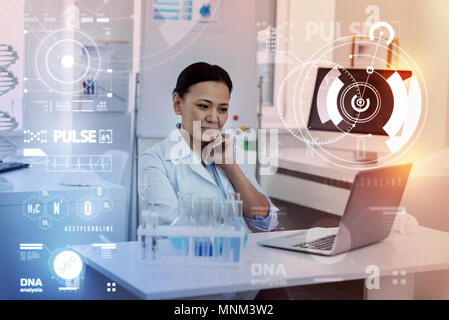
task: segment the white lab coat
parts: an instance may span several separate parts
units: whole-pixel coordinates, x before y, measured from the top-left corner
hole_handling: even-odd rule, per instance
[[[199,155],[193,152],[182,136],[179,129],[174,129],[169,136],[160,143],[142,153],[139,159],[139,194],[145,197],[147,201],[160,207],[161,213],[160,224],[169,224],[177,218],[178,210],[178,200],[177,193],[193,192],[193,197],[210,197],[221,198],[222,196],[220,189],[201,162]],[[272,231],[278,224],[278,209],[274,206],[269,198],[265,195],[269,202],[271,219],[267,230],[261,230],[256,226],[251,224],[251,220],[246,220],[249,228],[253,231]],[[235,191],[231,183],[222,169],[217,165],[218,176],[225,192],[230,193]],[[260,187],[254,177],[248,173],[246,165],[240,165],[243,172],[259,192],[263,193]]]

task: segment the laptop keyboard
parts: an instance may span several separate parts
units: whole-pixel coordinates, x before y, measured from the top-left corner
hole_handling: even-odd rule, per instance
[[[295,247],[307,248],[311,249],[324,250],[331,250],[336,236],[335,234],[333,235],[328,236],[312,241],[308,242],[302,241],[298,243],[293,245]]]

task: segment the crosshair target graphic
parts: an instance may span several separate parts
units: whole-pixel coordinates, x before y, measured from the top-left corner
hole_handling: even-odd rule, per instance
[[[101,65],[101,58],[99,50],[94,41],[86,34],[78,30],[59,30],[49,34],[40,44],[37,50],[35,58],[35,65],[39,78],[48,89],[63,94],[69,94],[78,93],[83,90],[82,82],[87,79],[93,81],[97,78]]]
[[[356,81],[348,85],[342,83],[334,82],[331,86],[335,92],[331,95],[322,90],[324,79],[321,83],[318,94],[316,106],[320,123],[326,125],[326,129],[332,129],[329,123],[336,127],[340,127],[342,121],[347,124],[353,126],[351,133],[372,134],[386,135],[391,133],[385,131],[391,124],[386,127],[387,123],[395,122],[397,119],[390,120],[393,114],[393,109],[404,107],[395,100],[394,96],[400,96],[403,92],[397,93],[393,91],[393,87],[389,86],[390,79],[396,79],[393,81],[400,85],[404,79],[408,79],[411,75],[411,72],[405,71],[399,71],[399,80],[394,75],[396,71],[390,70],[384,70],[374,71],[370,76],[369,82],[366,82],[366,72],[362,69],[349,69],[348,71]],[[328,112],[323,112],[323,97],[327,97],[327,106]],[[320,73],[332,72],[325,68],[321,68]]]
[[[358,82],[345,88],[340,98],[341,111],[346,120],[357,124],[369,122],[377,116],[379,112],[381,104],[381,97],[377,89],[372,85]],[[365,92],[362,98],[358,93],[361,91]],[[356,116],[352,115],[355,111]],[[351,109],[347,110],[350,105]],[[346,100],[350,99],[350,103]]]

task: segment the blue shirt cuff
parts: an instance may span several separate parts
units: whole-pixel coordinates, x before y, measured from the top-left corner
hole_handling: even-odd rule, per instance
[[[245,220],[250,228],[254,230],[255,231],[267,231],[268,232],[272,216],[270,211],[269,214],[265,218],[261,216],[256,216],[256,219],[245,218]]]

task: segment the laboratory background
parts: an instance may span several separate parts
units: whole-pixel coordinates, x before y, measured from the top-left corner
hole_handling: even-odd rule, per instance
[[[174,299],[253,299],[264,295],[289,299],[449,299],[449,19],[449,1],[443,0],[89,0],[0,0],[0,253],[1,257],[0,300]],[[182,120],[173,110],[172,95],[180,72],[197,61],[219,66],[228,72],[233,84],[225,129],[251,183],[269,199],[272,228],[255,230],[243,215],[240,193],[226,194],[226,200],[195,199],[179,192],[173,204],[178,208],[169,223],[161,218],[166,213],[146,196],[153,191],[142,168],[143,154],[164,142]],[[349,234],[354,240],[348,248],[326,253],[286,246],[281,243],[262,244],[301,230],[337,230],[344,216],[352,219]],[[354,218],[354,212],[364,207],[383,221]],[[389,170],[410,164],[412,169],[395,180]],[[336,238],[343,242],[343,224]]]

